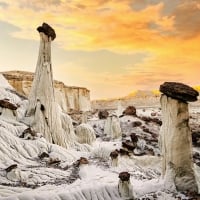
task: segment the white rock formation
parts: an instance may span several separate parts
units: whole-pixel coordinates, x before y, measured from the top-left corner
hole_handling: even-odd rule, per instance
[[[53,79],[51,59],[51,37],[49,37],[42,32],[40,32],[40,44],[39,55],[35,75],[31,90],[29,96],[29,106],[27,111],[26,116],[27,117],[33,118],[31,125],[36,132],[44,133],[43,135],[49,142],[57,144],[64,147],[69,147],[75,140],[73,132],[73,128],[69,119],[68,115],[63,115],[60,109],[59,110],[55,98],[55,94],[53,84]]]
[[[117,114],[118,118],[121,114],[122,115],[124,109],[123,108],[121,103],[121,99],[120,101],[119,99],[117,107],[117,112],[116,110]]]
[[[106,119],[104,129],[104,134],[105,134],[113,139],[119,138],[122,134],[120,124],[119,118],[115,115],[111,115],[113,116],[110,116]]]
[[[13,169],[11,171],[7,172],[6,176],[8,180],[13,181],[21,181],[21,176],[20,172],[22,172],[17,168]]]
[[[127,172],[124,172],[120,173],[119,178],[120,178],[118,183],[118,187],[119,193],[123,200],[135,199],[133,197],[133,187],[130,181],[130,177],[128,178],[127,176],[124,180],[124,177],[120,177],[122,176],[120,175]]]
[[[83,123],[81,124],[80,125],[76,127],[75,131],[77,138],[78,142],[82,144],[84,143],[88,144],[92,144],[92,141],[93,143],[96,139],[96,136],[93,128],[88,124]]]
[[[116,158],[111,158],[111,166],[113,167],[117,167],[118,165],[118,157]]]
[[[193,168],[192,155],[191,136],[191,132],[188,123],[189,119],[188,104],[181,101],[176,100],[165,95],[162,95],[161,99],[162,115],[162,121],[163,123],[160,131],[161,147],[163,159],[162,163],[163,165],[163,175],[166,176],[165,179],[168,183],[166,183],[169,187],[169,180],[172,181],[174,176],[174,183],[170,183],[172,187],[175,182],[176,189],[183,191],[189,190],[192,191],[197,191],[197,185]],[[173,170],[169,166],[170,164],[173,165]],[[175,175],[171,174],[175,172]]]
[[[0,106],[0,114],[2,118],[10,118],[8,119],[16,120],[17,118],[17,112],[14,110],[13,110],[6,108],[1,108]]]

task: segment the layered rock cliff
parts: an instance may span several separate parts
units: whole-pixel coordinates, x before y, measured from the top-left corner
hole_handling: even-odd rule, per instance
[[[58,102],[62,109],[69,112],[70,111],[87,111],[91,110],[90,97],[90,92],[87,88],[71,86],[67,86],[62,82],[54,80],[54,84],[56,101]],[[6,72],[1,72],[8,81],[19,93],[23,95],[28,96],[28,95],[30,91],[34,75],[35,74],[31,72],[19,71],[10,71]]]

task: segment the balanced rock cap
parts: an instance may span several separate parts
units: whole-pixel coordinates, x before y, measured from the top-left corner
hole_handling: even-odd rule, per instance
[[[51,40],[54,40],[56,38],[56,34],[54,29],[49,25],[47,23],[43,23],[41,27],[40,25],[37,29],[37,30],[39,33],[42,32],[49,37],[51,37]]]
[[[130,173],[126,172],[122,172],[119,174],[119,178],[122,180],[120,181],[129,181],[130,177]]]
[[[117,150],[114,151],[110,153],[110,157],[114,159],[118,157],[118,153],[119,154]]]
[[[197,98],[199,94],[198,91],[195,90],[191,87],[182,83],[174,82],[165,82],[164,84],[160,85],[160,92],[161,92],[170,97],[184,102],[190,101],[189,102],[197,101]]]

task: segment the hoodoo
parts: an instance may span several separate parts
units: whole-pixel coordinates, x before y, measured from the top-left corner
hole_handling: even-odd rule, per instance
[[[72,122],[69,116],[62,112],[61,108],[58,105],[55,100],[55,96],[53,84],[53,76],[51,58],[51,41],[55,39],[56,35],[54,29],[47,24],[43,22],[42,26],[38,27],[37,29],[40,35],[40,43],[39,54],[35,74],[31,89],[29,96],[29,105],[28,109],[26,113],[26,117],[30,117],[31,121],[30,125],[32,126],[34,131],[42,133],[43,135],[49,142],[57,144],[64,147],[68,147],[72,144],[76,137],[73,130]]]
[[[160,140],[161,148],[163,159],[162,163],[163,165],[163,175],[165,178],[165,186],[173,188],[169,185],[175,185],[176,189],[182,191],[192,191],[197,192],[197,185],[193,168],[192,156],[192,152],[191,133],[189,125],[189,116],[188,105],[187,101],[193,101],[197,100],[198,92],[192,88],[184,84],[180,83],[171,82],[167,82],[160,86],[160,91],[163,93],[161,97],[162,117],[162,124],[160,134]]]

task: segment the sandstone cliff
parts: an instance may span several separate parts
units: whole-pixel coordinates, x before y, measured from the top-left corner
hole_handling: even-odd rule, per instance
[[[70,111],[87,111],[91,110],[90,97],[90,92],[87,88],[71,86],[67,86],[62,82],[56,81],[55,79],[54,84],[56,100],[59,104],[63,110]],[[28,95],[30,91],[33,79],[34,73],[30,72],[20,71],[10,71],[6,72],[1,72],[8,81],[19,93],[23,95],[28,96]]]

